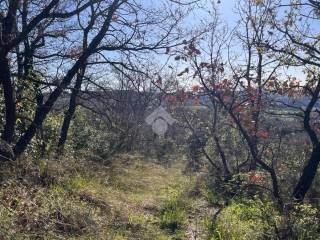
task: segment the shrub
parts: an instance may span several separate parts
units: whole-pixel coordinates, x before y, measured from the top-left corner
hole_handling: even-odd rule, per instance
[[[292,226],[292,228],[293,232],[297,239],[305,240],[318,239],[320,238],[320,225],[319,212],[320,211],[308,204],[300,204],[295,206],[294,205],[294,210],[291,216]]]
[[[171,233],[175,233],[179,230],[183,229],[184,226],[186,222],[187,217],[186,216],[185,209],[183,208],[181,203],[176,199],[171,199],[173,200],[168,201],[165,205],[161,212],[160,216],[161,226],[163,228],[169,229]]]
[[[223,209],[218,217],[214,227],[214,231],[212,239],[230,240],[235,239],[239,240],[254,239],[276,239],[274,228],[276,222],[279,218],[279,214],[273,207],[271,203],[263,203],[258,200],[240,203],[238,202],[234,202],[224,209]]]

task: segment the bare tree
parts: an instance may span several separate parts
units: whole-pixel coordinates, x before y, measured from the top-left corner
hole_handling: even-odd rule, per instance
[[[189,36],[182,34],[179,29],[180,22],[182,21],[184,13],[182,11],[178,11],[173,15],[170,9],[175,7],[171,5],[161,13],[155,8],[151,10],[133,2],[128,4],[129,8],[126,13],[120,13],[114,17],[115,24],[108,34],[108,38],[101,45],[97,51],[97,59],[91,58],[88,63],[86,68],[96,65],[109,71],[108,66],[121,72],[127,71],[138,72],[145,72],[145,78],[148,78],[147,69],[143,69],[143,65],[138,65],[142,56],[153,52],[158,54],[181,44],[181,39]],[[58,144],[58,149],[63,147],[67,134],[71,119],[75,111],[77,94],[81,88],[82,83],[84,76],[84,69],[78,75],[70,97],[70,102],[61,131],[60,138]],[[87,38],[87,33],[95,22],[91,22],[84,30],[84,37]],[[128,19],[125,14],[132,14],[132,19]],[[124,73],[128,76],[130,73]],[[84,50],[87,47],[83,46]],[[126,58],[126,61],[121,60]],[[84,44],[86,41],[84,38]]]
[[[60,1],[59,0],[46,1],[0,1],[1,14],[0,55],[1,73],[0,81],[2,85],[5,105],[5,121],[2,139],[9,144],[14,144],[14,152],[17,157],[24,151],[62,93],[67,89],[72,89],[71,105],[62,131],[61,144],[66,137],[68,126],[74,111],[76,95],[80,90],[88,62],[92,65],[96,62],[103,62],[116,68],[123,65],[119,57],[122,55],[140,57],[149,51],[157,52],[172,46],[178,45],[182,40],[182,29],[177,27],[185,15],[193,7],[191,2],[172,3],[164,1],[153,6],[144,6],[134,1],[107,1],[89,0],[85,1],[71,0]],[[15,134],[17,114],[16,103],[16,96],[28,95],[17,84],[22,83],[28,86],[33,85],[37,103],[33,109],[34,117],[28,116],[28,123],[17,139]],[[76,77],[74,88],[69,86]],[[162,12],[157,9],[166,6]],[[26,99],[31,100],[31,96],[25,96]],[[43,98],[42,93],[48,97]],[[184,10],[180,7],[184,5]],[[17,91],[14,86],[18,86]]]
[[[264,156],[265,146],[268,141],[269,134],[265,126],[265,117],[262,115],[265,107],[265,92],[269,83],[274,77],[280,65],[279,63],[267,57],[263,44],[274,37],[267,33],[266,25],[270,20],[271,16],[267,8],[251,0],[239,2],[238,9],[241,20],[233,37],[233,42],[242,47],[241,51],[233,49],[229,44],[224,47],[229,49],[227,53],[228,61],[224,60],[225,53],[222,48],[218,49],[219,53],[205,50],[209,48],[197,49],[196,45],[189,45],[184,56],[191,60],[192,68],[194,69],[193,78],[199,81],[202,91],[209,96],[213,104],[218,104],[229,117],[243,139],[248,149],[249,155],[249,166],[246,162],[239,164],[242,166],[248,166],[249,171],[255,171],[258,167],[267,172],[270,176],[272,184],[272,192],[279,205],[280,209],[283,207],[277,176],[272,162]],[[220,149],[220,156],[222,161],[226,163],[226,158],[219,141],[215,141],[218,149]],[[214,140],[218,140],[217,129],[213,129]],[[233,50],[235,56],[231,56],[230,51]],[[272,1],[266,1],[266,4],[271,5]]]
[[[300,178],[293,191],[293,197],[298,201],[302,201],[311,186],[316,174],[320,160],[320,146],[318,134],[312,123],[314,118],[314,113],[317,109],[316,105],[318,102],[320,90],[320,79],[319,75],[320,59],[319,38],[317,30],[317,25],[319,25],[319,17],[320,5],[318,1],[310,0],[304,1],[290,1],[286,4],[280,3],[268,8],[273,17],[273,21],[271,23],[270,34],[278,36],[278,40],[269,42],[265,44],[267,48],[271,50],[289,67],[295,67],[301,70],[305,69],[307,76],[305,84],[295,79],[291,80],[290,86],[281,86],[286,93],[290,92],[291,95],[304,95],[308,96],[309,101],[306,108],[298,109],[302,114],[295,114],[302,117],[303,126],[311,141],[312,145],[312,152],[304,167]],[[284,11],[284,16],[281,15]]]

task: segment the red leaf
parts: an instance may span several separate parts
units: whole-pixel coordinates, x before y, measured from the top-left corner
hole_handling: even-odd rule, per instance
[[[263,139],[267,139],[269,137],[269,133],[265,131],[260,131],[258,135],[259,135],[259,137]]]
[[[257,183],[262,181],[263,180],[261,176],[259,174],[252,172],[249,177],[249,180],[252,182]]]
[[[192,85],[192,91],[194,92],[198,92],[200,88],[198,85],[194,85],[193,87]]]

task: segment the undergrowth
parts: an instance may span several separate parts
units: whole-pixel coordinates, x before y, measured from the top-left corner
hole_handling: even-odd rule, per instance
[[[179,161],[175,163],[169,168],[153,163],[135,154],[123,154],[114,157],[112,165],[103,165],[80,159],[70,158],[32,161],[24,159],[8,166],[3,166],[0,196],[0,216],[1,234],[0,239],[161,239],[185,239],[188,234],[187,218],[192,218],[192,212],[187,206],[190,199],[186,198],[188,192],[192,189],[194,178],[183,175],[181,171],[183,167]],[[180,205],[182,199],[184,199],[183,205]],[[176,223],[177,229],[172,229]]]
[[[137,154],[120,154],[112,159],[111,164],[105,165],[89,161],[85,158],[68,158],[33,161],[29,159],[24,159],[13,163],[9,163],[1,168],[0,209],[0,239],[111,239],[122,240],[126,239],[159,240],[207,239],[212,240],[280,239],[280,232],[288,228],[297,239],[319,239],[320,233],[319,210],[307,204],[294,206],[289,217],[278,212],[270,200],[257,198],[238,197],[230,199],[226,206],[224,196],[211,189],[207,183],[205,174],[194,174],[188,177],[181,172],[185,167],[185,163],[181,160],[173,161],[170,167],[157,164],[151,159],[147,159]]]

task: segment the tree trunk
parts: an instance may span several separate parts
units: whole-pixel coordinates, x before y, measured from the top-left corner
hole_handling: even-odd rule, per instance
[[[88,57],[92,54],[101,42],[109,28],[115,11],[120,7],[119,0],[114,0],[109,8],[108,14],[101,28],[95,37],[94,37],[89,45],[87,50],[83,52],[71,69],[68,72],[58,87],[56,87],[50,95],[45,103],[37,108],[34,119],[33,120],[29,127],[18,140],[14,148],[14,152],[17,157],[23,153],[34,136],[38,128],[40,127],[47,116],[47,114],[51,111],[52,107],[63,91],[71,82],[73,78],[77,73],[83,64],[87,61]]]
[[[272,167],[271,170],[269,172],[270,176],[271,176],[273,192],[273,195],[277,201],[278,206],[280,211],[283,211],[284,207],[284,204],[282,199],[280,195],[280,191],[276,174],[275,170]]]
[[[5,103],[5,124],[3,132],[1,138],[5,141],[9,143],[13,142],[14,135],[14,131],[16,119],[15,103],[14,98],[14,88],[11,79],[10,69],[9,62],[7,56],[3,55],[1,56],[0,57],[0,82],[2,83]]]
[[[253,139],[252,142],[248,143],[249,147],[252,150],[250,151],[252,156],[251,155],[251,159],[249,167],[249,171],[255,171],[257,168],[257,162],[259,157],[258,156],[257,144],[256,139]]]
[[[302,202],[306,194],[310,188],[316,175],[318,166],[320,161],[320,144],[318,144],[313,150],[309,159],[306,164],[304,168],[301,176],[297,184],[294,189],[293,194],[294,199],[298,201],[298,202]]]
[[[77,106],[76,101],[78,94],[81,88],[82,83],[85,69],[81,69],[79,74],[77,76],[76,82],[71,94],[69,104],[68,110],[65,113],[63,122],[57,147],[57,154],[60,155],[64,152],[64,147],[67,137],[71,121],[74,115]]]
[[[313,145],[313,149],[310,157],[303,169],[302,174],[297,184],[294,189],[293,194],[294,199],[299,202],[302,202],[308,190],[309,190],[316,175],[318,166],[320,161],[320,145],[317,134],[310,124],[310,122],[312,111],[318,100],[320,91],[320,79],[317,79],[317,85],[312,95],[309,103],[304,112],[304,121],[303,119],[304,128],[308,134]]]
[[[219,140],[217,136],[215,136],[213,137],[218,151],[223,165],[225,177],[225,179],[230,179],[231,175],[231,171],[230,171],[228,166],[226,157],[224,152],[220,144]]]
[[[270,175],[272,182],[272,193],[274,197],[277,201],[278,205],[280,211],[283,211],[284,207],[282,198],[281,198],[279,186],[277,176],[275,171],[273,167],[271,167],[264,162],[260,159],[257,159],[257,163],[259,163],[262,169],[266,170]]]

